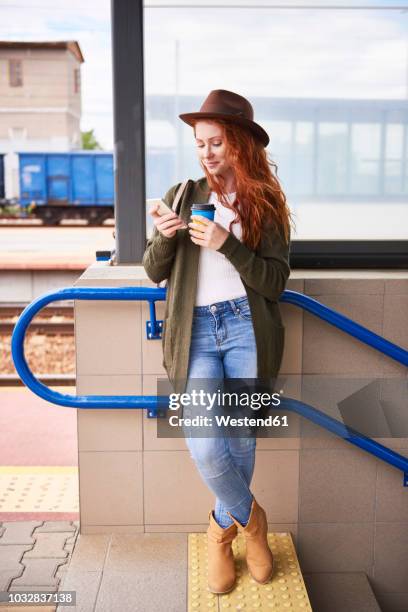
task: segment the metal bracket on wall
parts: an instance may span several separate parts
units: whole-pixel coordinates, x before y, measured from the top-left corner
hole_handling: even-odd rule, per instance
[[[163,320],[156,320],[155,300],[148,300],[149,302],[150,320],[146,320],[146,336],[148,340],[157,339],[162,339]]]
[[[150,418],[166,418],[166,417],[168,413],[167,409],[156,408],[152,408],[147,410],[147,417]]]
[[[161,339],[162,337],[162,333],[163,321],[161,320],[147,320],[146,323],[146,336],[148,340],[157,339]]]

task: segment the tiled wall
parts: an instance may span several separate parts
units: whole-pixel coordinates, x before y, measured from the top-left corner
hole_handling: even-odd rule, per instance
[[[402,487],[402,473],[361,450],[310,425],[308,437],[258,439],[255,470],[252,487],[255,496],[266,509],[271,530],[291,531],[295,539],[302,567],[305,572],[363,571],[367,573],[384,610],[408,610],[408,488]],[[185,531],[206,529],[208,513],[213,505],[213,497],[201,480],[183,439],[159,439],[156,434],[156,420],[147,418],[145,410],[78,410],[81,533],[111,531]],[[162,365],[161,341],[146,340],[145,326],[149,304],[141,302],[77,302],[75,307],[77,352],[77,394],[131,394],[156,395],[156,380],[167,377]],[[350,378],[384,376],[407,377],[406,369],[330,325],[292,305],[281,304],[286,332],[285,350],[281,374],[342,375]],[[289,280],[288,288],[309,295],[402,346],[408,347],[408,279],[365,278],[339,279],[302,279],[299,272]],[[92,265],[77,282],[76,286],[155,286],[145,275],[143,268],[130,266],[110,267],[100,263]],[[393,439],[385,442],[408,457],[408,439]],[[163,319],[164,302],[156,302],[157,319]]]
[[[302,568],[305,572],[342,572],[365,571],[383,611],[408,610],[408,488],[403,487],[403,473],[354,446],[326,432],[322,437],[302,437],[300,456],[298,543],[298,553]],[[382,279],[304,280],[304,293],[347,316],[387,339],[403,347],[408,347],[408,280]],[[303,314],[303,372],[307,374],[324,374],[354,378],[407,377],[407,369],[392,360],[308,313]],[[408,457],[408,438],[376,439]]]

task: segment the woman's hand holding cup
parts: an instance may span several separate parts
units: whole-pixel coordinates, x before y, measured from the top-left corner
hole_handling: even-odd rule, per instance
[[[188,224],[191,241],[200,246],[210,248],[217,251],[225,242],[230,232],[218,223],[214,222],[215,212],[215,205],[211,203],[194,203],[191,209],[191,217],[192,221]]]
[[[230,232],[219,224],[205,217],[196,214],[191,216],[192,221],[188,224],[191,241],[198,245],[209,248],[217,251],[225,242]]]
[[[173,211],[167,214],[163,215],[158,215],[159,204],[155,204],[148,212],[152,216],[154,224],[159,232],[166,237],[170,238],[174,236],[179,228],[180,229],[187,228],[187,226],[183,220]]]

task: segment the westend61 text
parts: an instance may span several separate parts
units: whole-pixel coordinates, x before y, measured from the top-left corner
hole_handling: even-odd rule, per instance
[[[212,410],[215,404],[218,406],[233,406],[237,404],[242,407],[247,406],[257,411],[262,406],[276,406],[280,405],[280,393],[275,393],[271,394],[267,393],[252,393],[222,392],[208,393],[201,389],[201,391],[193,390],[189,393],[173,393],[169,395],[169,406],[170,410],[177,410],[182,406],[205,406],[207,410]],[[226,403],[225,399],[229,400]]]
[[[278,416],[278,415],[273,416],[271,415],[265,418],[254,418],[248,417],[236,418],[229,416],[218,416],[214,416],[217,426],[230,427],[252,427],[256,426],[275,427],[288,427],[288,417],[285,415]],[[179,418],[176,414],[168,418],[170,426],[177,427],[183,426],[190,427],[212,427],[214,419],[210,417],[198,415],[191,418]]]

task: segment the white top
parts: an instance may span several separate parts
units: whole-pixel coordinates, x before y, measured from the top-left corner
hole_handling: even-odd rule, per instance
[[[239,274],[235,268],[223,254],[213,249],[205,247],[200,247],[198,271],[197,290],[195,304],[197,306],[209,305],[218,302],[246,296],[246,291]],[[215,212],[214,221],[229,230],[229,224],[234,219],[235,215],[234,211],[227,208],[220,203],[215,192],[211,192],[209,202],[215,205]],[[232,225],[231,231],[240,241],[242,238],[242,231],[241,224],[239,221]],[[232,203],[235,198],[235,193],[227,194],[228,200]]]

